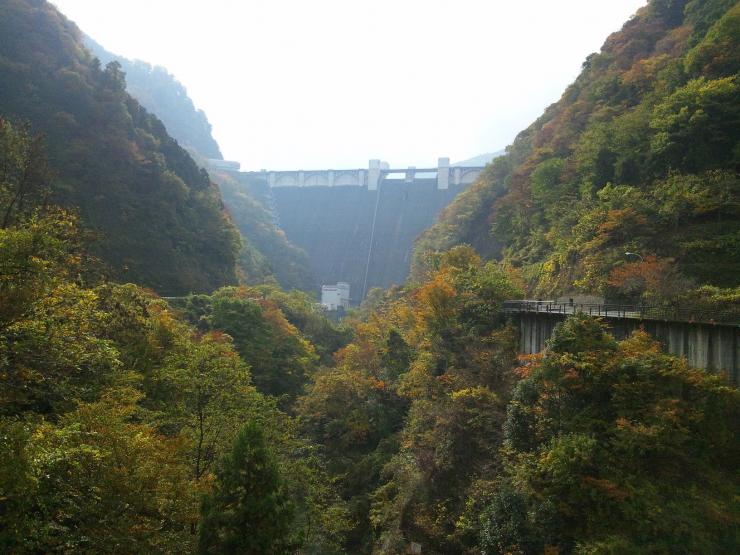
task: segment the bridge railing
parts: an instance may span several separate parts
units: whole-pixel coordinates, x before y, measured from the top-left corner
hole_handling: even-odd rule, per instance
[[[597,304],[593,303],[562,302],[550,300],[508,300],[503,302],[503,311],[513,313],[536,313],[573,314],[577,312],[582,312],[590,315],[611,318],[624,318],[646,320],[675,321],[679,322],[740,325],[740,310],[736,309],[720,310],[708,309],[704,307],[678,306],[671,307],[636,304],[606,303]]]

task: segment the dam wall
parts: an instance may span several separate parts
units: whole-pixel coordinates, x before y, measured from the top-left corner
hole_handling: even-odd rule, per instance
[[[376,190],[354,186],[314,187],[279,187],[271,189],[277,219],[288,240],[308,252],[314,276],[322,284],[349,282],[352,305],[360,304],[364,292],[374,287],[386,288],[394,284],[402,284],[406,280],[410,266],[413,244],[418,235],[433,224],[438,214],[450,203],[461,188],[438,189],[436,179],[417,179],[412,182],[401,180],[384,180]]]
[[[274,224],[282,230],[290,243],[302,249],[308,254],[317,292],[321,286],[342,282],[350,284],[350,305],[358,306],[367,292],[374,287],[386,288],[404,283],[409,273],[414,241],[420,234],[434,223],[438,215],[459,193],[476,180],[484,166],[450,165],[449,158],[439,158],[436,167],[421,168],[411,167],[394,169],[381,160],[370,160],[367,168],[336,170],[304,170],[233,172],[232,176],[272,214]]]
[[[483,167],[449,167],[446,159],[441,159],[438,168],[393,170],[373,159],[367,169],[336,171],[235,172],[231,175],[257,200],[271,212],[274,222],[285,234],[289,242],[307,252],[318,292],[321,286],[341,282],[350,283],[350,304],[359,305],[367,291],[374,287],[386,288],[404,283],[409,273],[414,240],[434,223],[439,213],[481,173]]]

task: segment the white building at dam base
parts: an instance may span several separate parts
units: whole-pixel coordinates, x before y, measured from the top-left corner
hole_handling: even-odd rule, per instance
[[[340,307],[346,310],[350,308],[350,285],[345,282],[339,282],[335,285],[322,285],[321,296],[321,305],[328,310],[333,311],[337,311]]]

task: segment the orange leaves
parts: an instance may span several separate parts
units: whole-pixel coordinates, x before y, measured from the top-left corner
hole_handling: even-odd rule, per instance
[[[649,255],[640,261],[628,263],[615,267],[610,273],[608,280],[609,285],[616,287],[623,287],[637,281],[645,284],[652,283],[656,283],[669,260],[663,260],[659,261],[655,255]]]
[[[340,350],[335,354],[335,358],[337,365],[355,368],[361,368],[365,371],[374,374],[378,372],[379,365],[378,354],[378,344],[372,340],[369,333],[365,326],[358,328],[356,337],[354,342]]]
[[[457,294],[448,271],[442,270],[435,274],[432,280],[420,287],[415,294],[416,300],[414,304],[420,321],[424,322],[429,330],[450,329],[453,325],[454,316],[458,305],[456,301]]]
[[[419,289],[417,293],[420,303],[424,307],[428,307],[432,313],[442,316],[447,314],[453,310],[454,306],[453,300],[456,295],[454,287],[447,281],[445,276],[440,272],[433,280]]]
[[[632,295],[646,293],[662,298],[669,299],[686,289],[690,282],[678,272],[674,260],[670,258],[660,259],[653,255],[647,255],[643,260],[624,264],[615,267],[610,271],[607,284],[623,294]]]
[[[231,340],[227,334],[220,330],[214,330],[207,333],[207,337],[215,343],[230,343]]]
[[[519,365],[513,371],[514,375],[519,379],[523,379],[529,377],[534,369],[540,364],[544,357],[544,353],[534,353],[536,354],[523,355],[519,355],[518,358]]]
[[[639,60],[627,71],[622,75],[622,81],[624,85],[633,85],[641,89],[648,90],[651,88],[655,81],[657,73],[665,67],[669,60],[669,56],[664,53],[659,55]]]
[[[374,389],[380,391],[381,391],[385,390],[387,386],[386,382],[380,379],[375,378],[371,378],[370,382],[370,386]]]
[[[644,226],[648,223],[647,219],[644,215],[639,213],[634,208],[628,207],[627,208],[613,209],[608,211],[604,220],[598,227],[597,232],[602,238],[602,242],[624,239],[627,235]]]

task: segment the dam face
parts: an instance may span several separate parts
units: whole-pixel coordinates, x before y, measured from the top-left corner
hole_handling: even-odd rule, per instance
[[[474,181],[483,168],[452,168],[443,158],[438,168],[393,170],[372,160],[368,170],[353,170],[352,184],[341,184],[349,181],[348,173],[329,170],[322,172],[263,172],[241,173],[239,180],[273,213],[276,224],[283,230],[289,241],[308,252],[318,291],[322,284],[349,283],[351,304],[358,305],[368,290],[374,287],[387,287],[404,283],[409,272],[414,240],[427,228],[433,224],[438,214],[468,185]]]
[[[339,187],[281,188],[273,190],[275,205],[281,227],[291,242],[307,251],[314,274],[321,285],[341,281],[349,283],[353,304],[359,304],[365,291],[373,287],[386,288],[394,284],[403,284],[409,272],[413,243],[417,236],[433,223],[441,210],[451,202],[457,192],[453,189],[439,190],[434,179],[425,183],[418,181],[411,183],[385,181],[376,191],[355,187]]]

